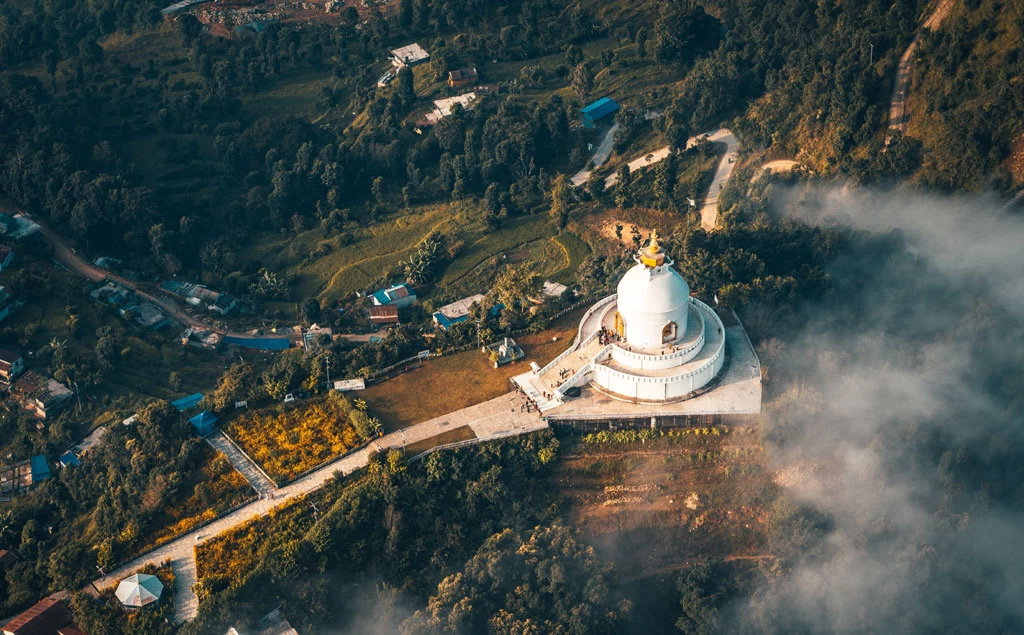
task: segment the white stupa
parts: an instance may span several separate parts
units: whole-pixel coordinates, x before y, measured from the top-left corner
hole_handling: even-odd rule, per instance
[[[575,345],[547,365],[513,379],[550,418],[632,418],[651,415],[753,414],[760,411],[760,367],[748,338],[732,312],[727,312],[732,328],[726,329],[717,311],[690,295],[689,285],[673,267],[673,262],[659,245],[657,232],[652,232],[650,243],[635,255],[636,264],[620,280],[616,294],[600,300],[582,317]],[[717,388],[730,355],[736,363],[729,373],[728,389],[709,397]],[[588,388],[582,400],[574,396]]]

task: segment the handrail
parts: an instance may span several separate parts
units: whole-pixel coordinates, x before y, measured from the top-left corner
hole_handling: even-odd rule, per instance
[[[718,348],[712,356],[703,364],[698,368],[680,374],[657,377],[646,377],[644,378],[660,384],[687,378],[696,375],[705,371],[709,366],[713,366],[724,354],[725,350],[725,335],[724,326],[721,321],[711,308],[702,302],[694,298],[690,298],[693,302],[713,316],[715,322],[721,330],[721,337]],[[605,366],[605,371],[615,376],[626,379],[637,377],[638,376],[622,372]]]
[[[602,299],[597,302],[586,312],[581,320],[578,328],[577,341],[582,340],[582,330],[583,326],[592,315],[594,312],[617,299],[617,293],[615,293]]]
[[[537,376],[542,375],[564,359],[570,354],[583,348],[590,343],[590,341],[596,338],[598,334],[597,331],[585,340],[578,343],[570,347],[538,371]]]

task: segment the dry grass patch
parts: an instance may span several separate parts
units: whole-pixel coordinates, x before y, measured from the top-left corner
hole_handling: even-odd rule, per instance
[[[388,432],[406,427],[497,397],[510,391],[509,381],[512,376],[526,372],[530,361],[544,365],[567,348],[576,334],[579,320],[582,315],[583,308],[559,319],[542,333],[515,338],[527,356],[518,362],[496,369],[486,356],[476,349],[429,361],[419,368],[369,388],[359,394],[379,418]]]
[[[266,410],[247,413],[231,421],[226,431],[279,485],[334,457],[340,456],[374,435],[377,425],[362,408],[357,408],[338,393],[333,391],[324,397],[294,407],[280,406]]]

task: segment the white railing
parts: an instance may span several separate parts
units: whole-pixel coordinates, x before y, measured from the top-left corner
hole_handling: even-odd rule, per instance
[[[724,327],[721,321],[711,308],[693,297],[692,301],[697,304],[699,308],[709,313],[713,318],[713,325],[718,327],[720,334],[720,339],[717,350],[707,361],[697,368],[680,374],[657,377],[644,377],[644,379],[653,383],[669,383],[694,376],[706,371],[709,366],[713,366],[721,359],[725,352],[725,336]],[[637,375],[622,372],[605,366],[604,372],[616,377],[629,380],[634,379]]]
[[[617,294],[613,294],[600,300],[591,307],[584,315],[580,322],[578,329],[577,341],[579,341],[583,338],[582,331],[583,327],[591,316],[598,310],[613,302],[617,299]]]
[[[536,372],[538,376],[542,375],[571,354],[582,349],[597,337],[598,333],[596,332],[585,340],[581,341],[570,347],[545,366],[540,371]]]

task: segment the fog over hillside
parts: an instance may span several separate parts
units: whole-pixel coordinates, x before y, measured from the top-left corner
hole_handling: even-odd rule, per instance
[[[730,607],[728,620],[743,630],[775,632],[1020,632],[1024,627],[1024,524],[1021,455],[1024,451],[1021,341],[1024,312],[1024,221],[999,210],[999,202],[985,197],[940,197],[912,193],[803,188],[782,190],[776,197],[779,213],[810,224],[840,225],[855,230],[854,248],[831,269],[836,294],[823,306],[803,307],[793,328],[799,334],[766,360],[777,397],[767,409],[765,431],[768,450],[794,503],[809,508],[806,521],[775,530],[786,538],[771,546],[786,563],[761,592]]]

